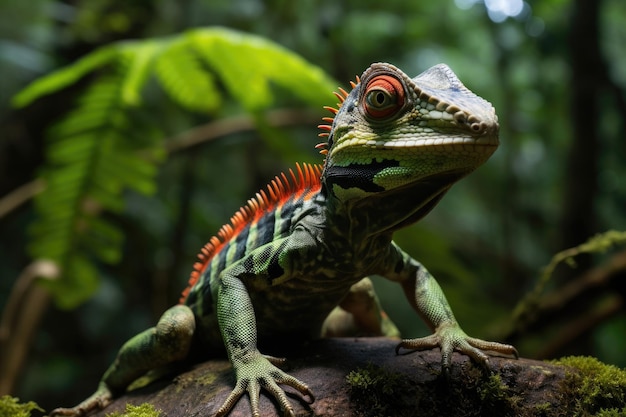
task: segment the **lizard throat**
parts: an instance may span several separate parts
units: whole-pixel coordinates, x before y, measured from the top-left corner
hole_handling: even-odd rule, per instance
[[[366,234],[370,236],[383,233],[391,233],[416,222],[425,216],[432,210],[453,184],[471,172],[474,168],[452,170],[429,176],[394,189],[374,191],[375,186],[369,184],[364,187],[370,190],[366,192],[362,189],[358,189],[351,183],[352,188],[346,189],[342,188],[335,178],[330,182],[324,182],[323,192],[326,196],[330,211],[336,216],[345,220],[341,221],[351,229],[357,224],[362,228],[367,229]],[[345,195],[355,195],[360,194],[361,198],[345,199]]]

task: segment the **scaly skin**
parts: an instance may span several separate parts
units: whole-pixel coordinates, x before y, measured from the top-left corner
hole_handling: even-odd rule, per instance
[[[421,350],[441,347],[443,370],[450,369],[452,351],[460,351],[484,366],[489,360],[483,350],[518,356],[513,346],[471,338],[460,328],[443,293],[430,273],[392,241],[393,232],[417,221],[427,214],[454,183],[485,162],[498,146],[498,122],[492,105],[469,91],[446,65],[436,66],[412,79],[392,65],[377,63],[367,69],[349,94],[342,90],[337,95],[342,103],[338,109],[329,108],[335,115],[323,128],[328,141],[318,146],[326,157],[324,166],[298,165],[295,173],[277,178],[237,213],[204,248],[179,305],[165,312],[158,325],[128,341],[103,377],[95,394],[74,408],[53,410],[52,416],[79,416],[104,407],[133,381],[147,371],[190,357],[192,350],[210,356],[225,348],[236,374],[237,384],[215,416],[226,416],[241,397],[248,393],[252,416],[259,416],[258,402],[261,388],[275,398],[285,416],[294,416],[293,406],[279,384],[293,387],[312,402],[314,398],[306,384],[277,368],[284,360],[262,354],[258,347],[290,343],[320,336],[322,327],[336,336],[337,329],[356,326],[367,332],[394,334],[395,330],[379,308],[375,295],[366,296],[368,310],[353,302],[372,289],[367,283],[357,284],[365,277],[376,273],[400,284],[411,304],[434,331],[430,337],[402,340],[397,348]],[[353,318],[348,326],[323,321],[336,306],[344,310],[330,317]]]

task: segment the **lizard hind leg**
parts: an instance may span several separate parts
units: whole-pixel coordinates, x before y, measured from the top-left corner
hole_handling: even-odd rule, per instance
[[[400,338],[400,333],[395,325],[383,310],[370,278],[366,277],[351,286],[349,291],[339,304],[327,317],[322,327],[322,337],[344,337],[373,336],[384,336],[392,338]]]
[[[50,417],[65,416],[75,417],[88,415],[92,411],[104,409],[111,403],[112,399],[119,395],[135,380],[150,370],[156,369],[185,358],[189,351],[195,329],[195,321],[193,313],[189,307],[182,305],[177,305],[167,310],[161,317],[157,325],[133,337],[124,344],[119,351],[113,363],[104,374],[95,393],[73,408],[57,408],[51,412]]]

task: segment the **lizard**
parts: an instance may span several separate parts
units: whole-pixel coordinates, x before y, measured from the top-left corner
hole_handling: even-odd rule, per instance
[[[281,385],[292,387],[311,403],[316,399],[307,384],[279,368],[285,359],[262,354],[261,346],[292,345],[297,341],[318,338],[327,315],[339,307],[358,315],[357,303],[343,302],[362,279],[375,274],[399,283],[412,306],[434,332],[423,338],[401,339],[395,351],[440,348],[443,372],[450,373],[452,351],[458,351],[484,366],[490,362],[486,352],[517,357],[514,346],[469,337],[460,327],[439,284],[423,265],[400,248],[392,239],[395,231],[415,223],[430,212],[452,185],[484,163],[499,146],[499,123],[493,105],[466,88],[447,64],[437,65],[412,78],[390,63],[374,63],[352,84],[350,92],[341,88],[335,94],[340,103],[325,108],[332,113],[319,127],[323,141],[316,146],[325,158],[322,164],[296,164],[296,168],[275,177],[266,188],[255,195],[203,246],[179,303],[165,312],[155,326],[126,341],[102,378],[95,393],[75,407],[53,409],[51,416],[82,416],[107,406],[114,398],[122,394],[131,382],[149,371],[189,358],[193,353],[208,356],[226,352],[236,377],[235,387],[214,415],[226,416],[243,395],[248,395],[251,415],[258,416],[261,389],[274,398],[285,416],[295,416],[294,409]]]

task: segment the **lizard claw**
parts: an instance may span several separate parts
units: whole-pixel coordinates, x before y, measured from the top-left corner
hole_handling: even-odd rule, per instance
[[[501,355],[518,357],[518,353],[516,349],[510,345],[487,341],[470,337],[455,323],[438,326],[434,334],[423,338],[407,339],[402,340],[396,347],[396,354],[399,354],[401,348],[416,350],[428,350],[436,347],[440,347],[442,356],[442,368],[444,373],[450,374],[452,352],[457,351],[466,355],[489,370],[489,356],[484,351],[494,352]]]

